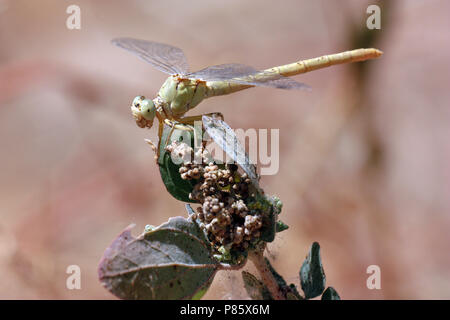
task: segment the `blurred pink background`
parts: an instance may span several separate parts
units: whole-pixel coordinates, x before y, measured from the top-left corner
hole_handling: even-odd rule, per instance
[[[337,66],[295,77],[313,88],[312,92],[256,88],[205,101],[189,114],[221,111],[233,128],[280,128],[280,169],[277,175],[263,177],[261,184],[267,193],[279,195],[284,204],[281,219],[290,226],[269,246],[272,263],[288,281],[298,283],[299,268],[312,242],[320,242],[328,285],[335,287],[343,299],[450,299],[450,111],[449,107],[450,1],[393,1],[388,3],[359,1],[154,1],[0,1],[0,299],[114,299],[97,281],[97,265],[106,247],[129,223],[136,223],[135,234],[139,234],[146,224],[159,225],[171,216],[186,215],[184,204],[174,199],[165,191],[151,149],[144,143],[144,138],[156,139],[156,130],[141,130],[135,124],[128,109],[132,99],[139,93],[153,98],[167,76],[127,52],[110,45],[113,37],[128,36],[172,44],[184,49],[193,71],[214,64],[234,62],[265,68],[326,54],[357,48],[367,43],[384,51],[382,58],[365,64]],[[239,272],[220,272],[204,299],[248,298],[242,288]],[[366,9],[369,4],[383,5],[381,30],[369,31],[366,27]],[[66,267],[72,264],[80,265],[82,274],[82,290],[67,290],[66,285]],[[81,30],[66,29],[66,7],[76,3],[81,9]],[[377,264],[381,269],[381,290],[368,290],[366,267]],[[245,269],[254,270],[250,262]]]

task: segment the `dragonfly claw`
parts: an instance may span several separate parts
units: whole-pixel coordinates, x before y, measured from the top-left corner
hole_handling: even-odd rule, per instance
[[[157,154],[157,148],[155,144],[149,139],[144,139],[145,142],[150,145],[150,146],[155,153],[155,156],[154,157],[157,162],[158,158]]]

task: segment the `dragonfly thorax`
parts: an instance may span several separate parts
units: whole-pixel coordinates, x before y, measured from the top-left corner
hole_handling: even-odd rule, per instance
[[[207,89],[206,82],[200,80],[183,78],[177,74],[172,76],[168,77],[162,86],[159,92],[159,96],[163,104],[163,108],[169,117],[176,119],[180,118],[188,111],[196,106],[206,97]]]

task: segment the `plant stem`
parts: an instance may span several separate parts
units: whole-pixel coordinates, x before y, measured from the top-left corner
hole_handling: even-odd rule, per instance
[[[264,250],[253,251],[249,252],[248,258],[252,261],[259,273],[261,277],[261,281],[264,283],[271,294],[274,300],[284,300],[286,299],[280,287],[277,282],[272,273],[269,269],[263,255]]]
[[[244,267],[246,263],[246,261],[243,261],[245,262],[235,265],[233,265],[222,263],[219,264],[219,270],[238,270]]]

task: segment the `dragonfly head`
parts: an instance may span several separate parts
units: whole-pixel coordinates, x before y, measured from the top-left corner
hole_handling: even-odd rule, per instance
[[[131,108],[132,114],[135,119],[138,126],[142,128],[151,128],[156,114],[156,110],[153,100],[147,99],[143,96],[137,96],[133,101]]]

